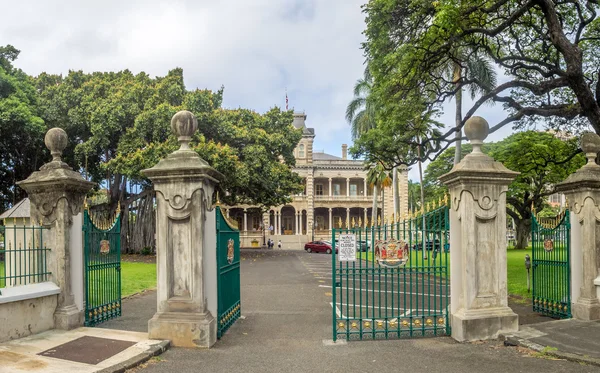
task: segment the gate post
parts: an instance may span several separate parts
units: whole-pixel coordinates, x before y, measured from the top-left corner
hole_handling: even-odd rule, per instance
[[[452,337],[459,341],[471,341],[497,338],[500,332],[518,331],[518,317],[508,305],[507,298],[506,194],[508,186],[518,174],[481,152],[482,141],[489,135],[489,125],[483,118],[475,116],[467,120],[464,132],[474,148],[468,155],[448,173],[439,178],[448,187],[450,195],[450,215],[451,315]]]
[[[212,205],[212,199],[215,186],[223,176],[211,167],[188,145],[198,127],[198,121],[190,111],[181,111],[172,116],[171,127],[179,139],[180,149],[170,154],[153,167],[142,171],[153,183],[156,194],[157,213],[156,228],[157,262],[157,312],[147,325],[150,339],[169,339],[174,346],[210,348],[215,342],[217,331],[215,317],[207,307],[207,288],[216,288],[216,276],[209,277],[208,265],[216,267],[216,261],[212,263],[204,263],[208,250],[216,250],[216,247],[208,247],[206,238],[212,236],[214,241],[215,230],[206,230],[206,220]],[[204,283],[205,279],[214,283]]]
[[[574,318],[582,320],[600,320],[600,304],[599,300],[600,292],[600,249],[597,244],[600,240],[600,233],[598,229],[600,222],[600,166],[596,162],[597,155],[600,150],[600,136],[594,133],[586,133],[581,138],[581,148],[587,157],[587,164],[583,166],[556,187],[557,191],[565,194],[570,204],[571,224],[570,260],[571,280],[571,294],[574,301],[572,305],[572,314]]]
[[[51,278],[61,290],[54,315],[54,326],[58,329],[69,330],[83,325],[83,308],[76,305],[81,301],[82,294],[74,295],[74,288],[82,292],[82,287],[73,281],[81,279],[83,272],[83,265],[82,261],[73,262],[73,258],[82,258],[81,251],[81,242],[72,242],[71,237],[81,237],[81,216],[84,199],[88,191],[92,189],[95,183],[84,180],[79,173],[74,171],[60,159],[68,141],[67,134],[60,128],[52,128],[46,133],[45,144],[51,152],[52,160],[41,167],[39,171],[33,172],[26,180],[16,183],[27,192],[31,205],[30,215],[33,220],[50,229],[47,231],[48,237],[43,238],[51,250],[48,255],[48,268],[52,273]]]

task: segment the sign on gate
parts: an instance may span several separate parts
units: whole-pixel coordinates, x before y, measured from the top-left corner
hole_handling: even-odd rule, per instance
[[[339,262],[345,262],[356,261],[356,234],[340,234],[339,239]]]

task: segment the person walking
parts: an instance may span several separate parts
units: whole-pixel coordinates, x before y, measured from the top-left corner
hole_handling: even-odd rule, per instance
[[[281,249],[282,247],[282,243],[280,239],[278,242],[278,249]]]

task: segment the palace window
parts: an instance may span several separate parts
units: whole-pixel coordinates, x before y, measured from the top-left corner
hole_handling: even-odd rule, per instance
[[[321,184],[316,184],[315,187],[315,192],[317,196],[322,196],[323,194],[323,185]]]
[[[358,194],[357,189],[357,185],[355,184],[350,184],[350,196],[357,196]]]
[[[300,158],[304,158],[305,156],[305,151],[304,144],[300,144],[299,146],[298,157]]]
[[[260,229],[260,226],[262,218],[261,216],[253,216],[252,219],[252,229],[256,231]]]
[[[339,184],[333,184],[333,195],[337,196],[341,195],[341,185]]]

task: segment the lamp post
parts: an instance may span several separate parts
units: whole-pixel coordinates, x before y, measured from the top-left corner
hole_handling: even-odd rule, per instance
[[[264,249],[266,246],[266,235],[265,230],[266,228],[263,221],[262,223],[261,221],[260,226],[263,233],[263,245],[262,245]]]

